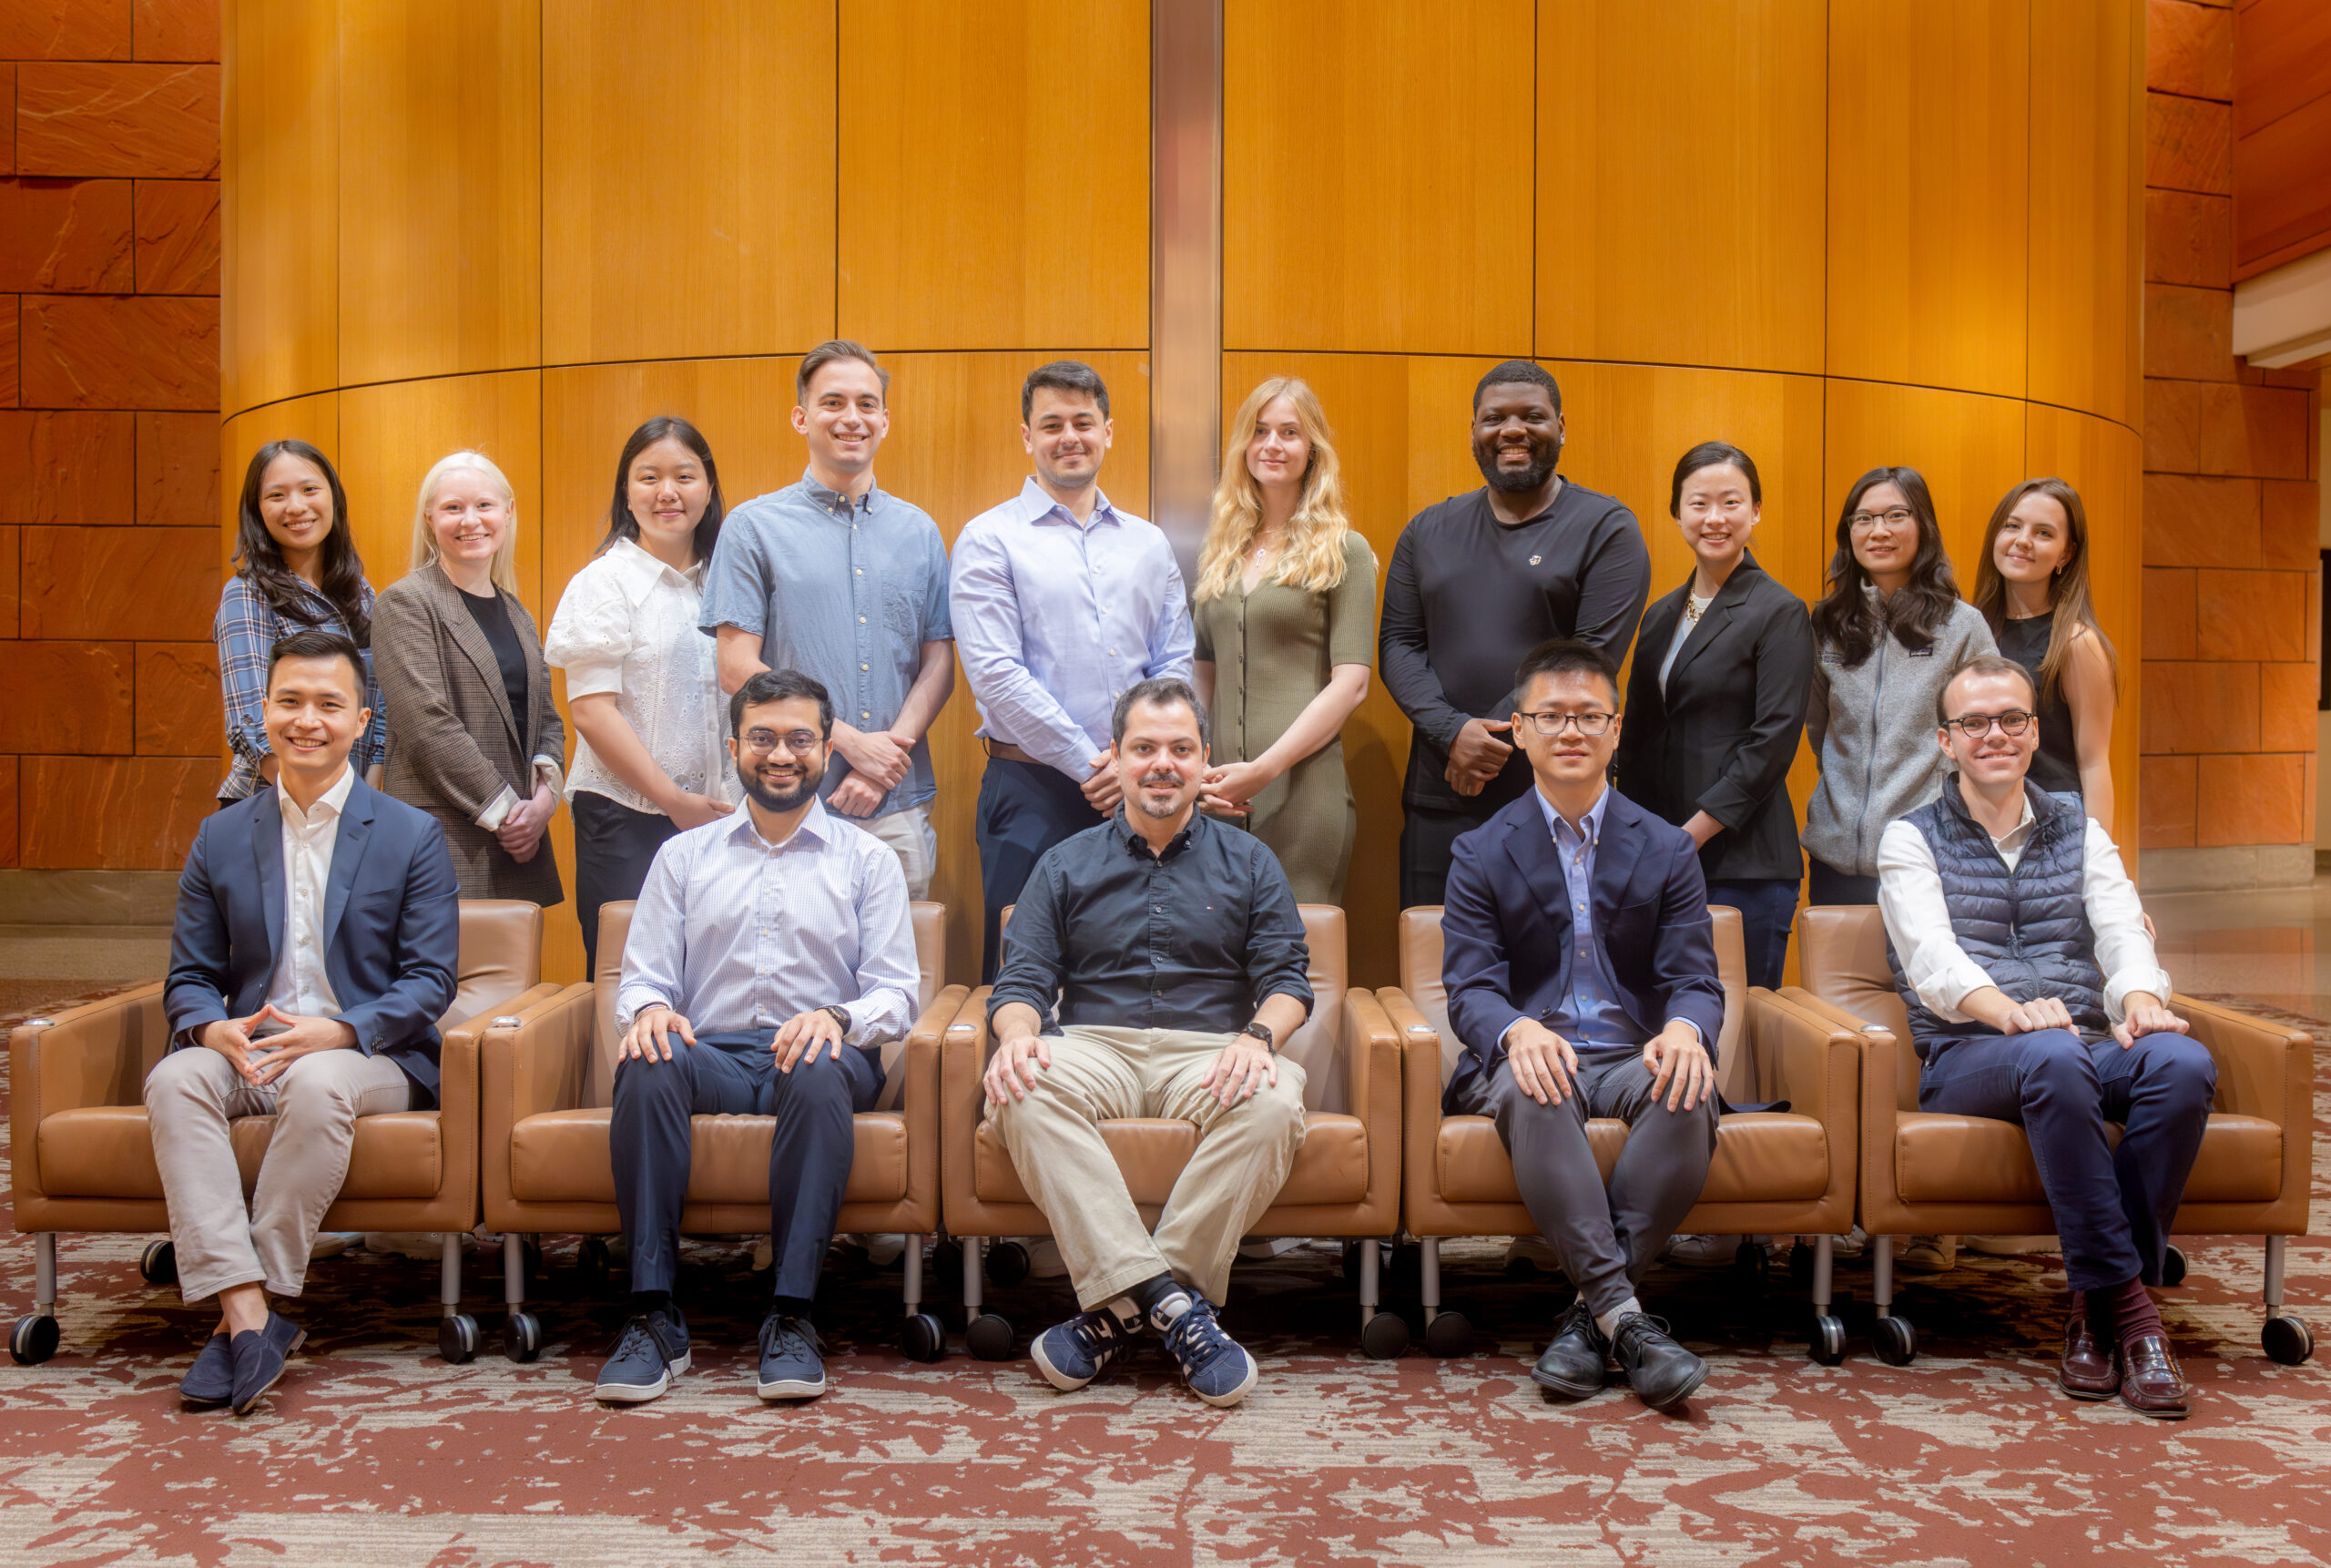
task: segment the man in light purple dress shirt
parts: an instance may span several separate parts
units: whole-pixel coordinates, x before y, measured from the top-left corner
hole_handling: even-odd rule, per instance
[[[1000,911],[1015,901],[1037,860],[1053,846],[1104,820],[1119,805],[1119,789],[1110,748],[1111,714],[1118,695],[1146,678],[1191,676],[1194,637],[1183,578],[1164,534],[1150,523],[1113,506],[1096,483],[1112,435],[1107,390],[1093,368],[1072,361],[1038,366],[1023,383],[1022,435],[1036,471],[1016,497],[971,521],[958,536],[952,565],[951,609],[957,646],[977,705],[989,759],[982,782],[976,828],[985,903],[983,979],[992,980],[998,965]]]

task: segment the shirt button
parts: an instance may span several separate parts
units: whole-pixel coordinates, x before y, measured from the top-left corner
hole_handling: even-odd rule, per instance
[[[863,575],[862,569],[854,569],[854,575]]]
[[[870,669],[869,665],[861,663],[860,668],[862,673]]]
[[[862,616],[858,617],[859,624],[866,624],[866,617]]]

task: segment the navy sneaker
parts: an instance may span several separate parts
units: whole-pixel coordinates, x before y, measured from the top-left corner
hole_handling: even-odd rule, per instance
[[[634,1403],[649,1401],[666,1393],[676,1377],[688,1370],[693,1361],[685,1319],[677,1307],[667,1307],[630,1319],[625,1325],[601,1371],[595,1389],[595,1398],[604,1402]]]
[[[757,1392],[764,1400],[811,1399],[824,1394],[828,1386],[821,1359],[822,1342],[809,1319],[771,1312],[763,1323],[759,1334],[760,1356]]]
[[[1220,1328],[1214,1305],[1195,1291],[1189,1293],[1189,1306],[1165,1329],[1165,1344],[1179,1365],[1187,1386],[1202,1400],[1220,1408],[1237,1404],[1257,1383],[1260,1371],[1250,1355]]]
[[[1031,1356],[1042,1374],[1056,1389],[1070,1392],[1085,1387],[1134,1348],[1140,1328],[1140,1319],[1122,1319],[1107,1306],[1084,1312],[1043,1332],[1031,1346]]]
[[[212,1335],[202,1347],[179,1388],[181,1400],[189,1408],[210,1408],[229,1403],[233,1394],[233,1363],[230,1336],[223,1330]]]
[[[246,1330],[233,1335],[229,1344],[232,1380],[230,1394],[232,1411],[239,1416],[248,1413],[284,1374],[290,1355],[305,1340],[305,1329],[271,1309],[261,1330]]]

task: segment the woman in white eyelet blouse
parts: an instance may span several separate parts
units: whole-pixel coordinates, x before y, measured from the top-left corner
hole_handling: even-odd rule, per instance
[[[595,974],[601,905],[636,898],[658,848],[675,833],[728,814],[739,796],[725,748],[725,713],[717,678],[715,645],[698,628],[702,577],[725,512],[715,465],[704,437],[683,419],[657,418],[639,426],[625,445],[616,473],[607,534],[596,555],[570,580],[553,617],[545,647],[545,662],[567,671],[567,696],[578,742],[566,794],[575,824],[577,898],[589,972]]]

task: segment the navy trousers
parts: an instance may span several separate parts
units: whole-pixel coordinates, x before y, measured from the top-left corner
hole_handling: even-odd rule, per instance
[[[1799,884],[1795,879],[1759,879],[1708,881],[1707,902],[1736,909],[1741,914],[1747,983],[1775,990],[1782,985],[1786,951],[1797,906]]]
[[[1002,910],[1016,902],[1029,875],[1044,852],[1073,835],[1107,820],[1087,802],[1078,784],[1054,768],[992,756],[985,764],[977,807],[975,838],[981,862],[984,908],[982,984],[993,982],[1001,957],[1000,928]]]
[[[2187,1036],[2166,1033],[2143,1035],[2125,1051],[2110,1035],[2090,1043],[2071,1031],[2052,1029],[2011,1035],[1948,1036],[1929,1041],[1919,1087],[1920,1110],[2010,1120],[2024,1126],[2062,1245],[2068,1284],[2075,1290],[2102,1289],[2136,1278],[2158,1286],[2171,1226],[2200,1146],[2215,1086],[2215,1064],[2204,1046]],[[2116,1152],[2107,1143],[2105,1122],[2122,1123],[2125,1132]]]
[[[678,1228],[690,1172],[693,1115],[763,1115],[777,1119],[769,1168],[775,1296],[812,1298],[845,1192],[854,1154],[853,1114],[873,1109],[885,1079],[878,1049],[844,1046],[838,1061],[825,1046],[812,1062],[806,1054],[789,1074],[778,1073],[769,1031],[700,1034],[695,1047],[671,1033],[672,1061],[625,1058],[615,1078],[610,1146],[617,1204],[629,1251],[632,1287],[636,1291],[671,1290],[676,1277]]]

